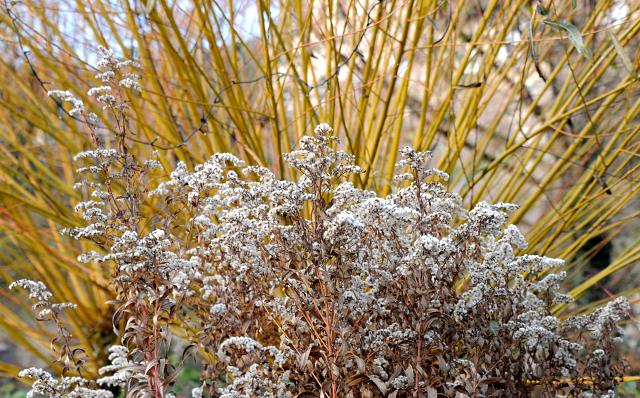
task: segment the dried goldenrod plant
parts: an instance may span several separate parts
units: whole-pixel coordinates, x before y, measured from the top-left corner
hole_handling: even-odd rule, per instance
[[[81,262],[96,262],[109,269],[117,296],[112,325],[122,344],[110,348],[112,364],[100,370],[108,374],[96,382],[103,387],[121,386],[130,398],[169,397],[184,362],[192,356],[205,363],[201,387],[192,391],[193,398],[273,398],[474,397],[586,396],[610,397],[624,374],[624,362],[612,355],[623,330],[617,325],[629,305],[622,297],[589,314],[559,319],[551,313],[554,305],[571,303],[571,297],[558,291],[563,260],[533,255],[516,255],[516,250],[528,247],[523,234],[506,220],[518,207],[512,204],[479,202],[468,212],[461,205],[461,196],[448,192],[439,180],[448,180],[448,173],[427,166],[431,154],[405,147],[396,166],[405,172],[392,178],[400,189],[384,197],[356,187],[346,177],[367,172],[355,164],[355,157],[334,147],[341,144],[327,124],[317,125],[313,136],[302,137],[297,148],[282,158],[300,177],[295,180],[279,179],[270,169],[253,165],[240,170],[244,162],[230,154],[217,154],[191,171],[181,162],[166,180],[149,189],[148,173],[161,164],[152,159],[143,162],[127,148],[128,120],[124,90],[138,90],[137,75],[123,72],[136,63],[117,61],[111,51],[101,47],[104,86],[90,90],[117,121],[118,149],[104,149],[95,117],[70,92],[49,92],[73,105],[72,113],[84,118],[97,148],[76,155],[88,177],[76,187],[91,187],[94,199],[76,205],[89,225],[63,229],[61,233],[92,242],[95,249],[80,255]],[[69,334],[59,327],[63,348],[59,358],[79,374],[57,380],[41,369],[27,369],[20,374],[36,379],[31,392],[51,397],[111,397],[111,391],[93,388],[80,372],[83,364],[69,345]],[[23,280],[15,283],[31,290],[39,319],[59,321],[58,312],[71,304],[50,304],[50,294],[42,284]],[[169,356],[173,334],[189,342],[179,362],[172,363]],[[161,213],[143,218],[140,204],[157,196],[164,203]]]
[[[591,313],[616,297],[627,296],[632,304],[639,301],[640,240],[637,233],[640,214],[639,119],[637,52],[640,41],[640,1],[499,0],[330,0],[134,0],[4,0],[0,2],[0,249],[0,332],[8,342],[48,363],[57,358],[48,348],[56,330],[28,318],[30,303],[27,295],[17,297],[6,288],[17,279],[42,280],[58,300],[79,305],[65,323],[79,347],[91,354],[83,370],[93,377],[108,361],[108,353],[98,349],[116,342],[111,323],[114,307],[103,303],[115,299],[108,272],[98,262],[80,263],[77,255],[91,249],[89,240],[77,241],[58,234],[59,229],[80,225],[82,218],[73,205],[90,197],[91,187],[73,190],[76,180],[74,154],[92,148],[91,135],[81,136],[83,114],[68,115],[69,103],[42,94],[54,88],[69,90],[101,120],[96,132],[107,150],[119,146],[119,120],[88,95],[91,88],[104,84],[94,68],[99,45],[110,46],[118,57],[140,61],[141,90],[127,90],[127,150],[141,160],[158,160],[169,173],[182,160],[190,171],[216,153],[232,153],[248,165],[269,167],[279,179],[298,181],[297,169],[287,167],[281,154],[289,151],[320,122],[331,124],[343,147],[368,173],[349,176],[356,188],[374,191],[383,198],[399,188],[390,177],[405,145],[419,151],[432,150],[431,166],[450,174],[447,189],[460,195],[463,207],[472,208],[481,201],[515,203],[521,207],[508,218],[527,236],[528,247],[515,252],[565,259],[561,289],[577,300],[573,305],[558,304],[551,313],[559,317]],[[142,201],[139,216],[155,224],[165,204],[157,199]],[[0,377],[14,377],[23,368],[4,356],[0,360]],[[639,380],[640,355],[625,355],[633,367],[626,380]],[[628,335],[622,349],[633,349],[635,335]],[[146,173],[151,181],[164,173],[155,169]],[[173,230],[172,235],[187,240],[183,230]],[[162,156],[151,158],[157,148]]]

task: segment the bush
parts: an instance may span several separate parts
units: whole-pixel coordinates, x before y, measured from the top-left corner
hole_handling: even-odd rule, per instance
[[[59,301],[79,304],[65,325],[77,339],[75,346],[93,354],[83,369],[91,376],[108,363],[108,354],[96,349],[117,343],[110,324],[114,308],[104,303],[115,298],[108,272],[96,262],[83,264],[76,259],[91,246],[59,235],[58,230],[84,222],[73,206],[90,198],[89,186],[75,191],[74,154],[94,147],[76,117],[68,117],[68,104],[41,95],[53,87],[70,90],[101,120],[97,135],[108,149],[116,147],[119,120],[88,98],[88,89],[102,84],[93,67],[98,44],[109,44],[120,58],[134,58],[141,63],[141,91],[129,91],[127,150],[143,161],[157,148],[164,170],[174,170],[180,160],[191,170],[215,153],[233,153],[248,165],[269,167],[281,180],[298,181],[281,156],[322,121],[333,127],[343,146],[368,172],[349,177],[355,187],[374,191],[382,198],[398,189],[390,178],[404,146],[434,151],[430,165],[450,174],[447,190],[460,194],[464,208],[472,208],[481,201],[515,203],[522,206],[508,218],[527,236],[528,248],[517,252],[564,259],[567,276],[560,287],[577,302],[554,307],[552,314],[560,317],[590,313],[614,297],[625,296],[633,303],[639,301],[640,271],[638,140],[640,136],[636,62],[640,28],[639,1],[508,1],[486,0],[437,1],[288,1],[94,0],[90,2],[30,0],[6,2],[2,15],[0,63],[0,279],[0,333],[14,345],[48,363],[56,357],[47,348],[55,333],[27,317],[31,304],[26,295],[17,299],[7,292],[8,285],[19,278],[43,281]],[[165,206],[155,199],[142,202],[141,216],[148,220]],[[5,356],[0,359],[0,376],[16,375],[22,368]],[[627,354],[633,368],[625,380],[639,380],[640,360]],[[51,368],[58,373],[64,366],[56,362]],[[162,174],[156,170],[148,175],[152,179]],[[178,229],[174,236],[188,238]]]
[[[590,314],[560,319],[552,315],[553,305],[570,303],[572,297],[556,292],[565,272],[552,273],[563,265],[562,260],[516,253],[528,245],[516,226],[505,224],[515,205],[479,203],[467,213],[461,206],[461,198],[436,180],[449,178],[445,172],[426,167],[430,154],[405,147],[396,166],[405,169],[393,179],[403,187],[383,198],[371,191],[355,188],[346,176],[365,172],[350,154],[334,149],[339,142],[328,125],[319,124],[313,137],[302,137],[298,149],[282,156],[298,179],[281,181],[268,168],[253,166],[243,168],[244,179],[237,173],[243,162],[231,154],[217,154],[191,172],[180,162],[167,181],[148,191],[149,173],[161,164],[153,159],[142,162],[127,148],[128,120],[124,90],[139,88],[136,75],[120,71],[136,63],[116,61],[112,52],[103,48],[101,80],[109,85],[91,90],[118,121],[117,149],[104,148],[95,118],[70,92],[50,92],[75,106],[71,112],[84,118],[97,149],[76,155],[89,164],[78,170],[90,176],[76,187],[92,187],[95,199],[76,205],[90,225],[61,230],[75,239],[87,239],[100,249],[82,254],[79,261],[95,261],[109,268],[117,295],[113,326],[123,345],[110,347],[112,365],[102,368],[100,373],[113,373],[98,380],[101,386],[125,388],[128,397],[162,397],[169,395],[183,364],[191,357],[203,361],[202,387],[191,391],[194,398],[205,396],[225,398],[427,397],[463,395],[477,397],[556,395],[611,397],[624,372],[624,363],[612,354],[622,332],[617,323],[630,305],[621,297]],[[66,364],[60,382],[43,370],[30,368],[19,375],[36,379],[31,392],[53,397],[110,397],[111,391],[90,388],[81,371],[86,353],[72,348],[70,334],[60,322],[59,311],[74,304],[53,304],[45,285],[21,279],[14,284],[30,290],[38,320],[53,320],[58,326],[58,337],[51,343],[61,345],[59,360]],[[188,342],[179,364],[168,361],[173,333]],[[157,195],[163,199],[163,212],[144,218],[139,208]],[[65,376],[73,368],[78,376]]]

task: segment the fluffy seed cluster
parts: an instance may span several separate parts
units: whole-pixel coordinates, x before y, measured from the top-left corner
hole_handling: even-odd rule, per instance
[[[623,331],[617,325],[629,305],[620,298],[588,315],[559,319],[551,313],[555,305],[569,303],[573,298],[558,292],[563,260],[521,253],[528,245],[516,226],[506,224],[510,213],[518,209],[514,204],[480,202],[471,210],[462,209],[460,196],[445,189],[446,172],[425,166],[430,153],[403,147],[397,191],[384,198],[356,186],[364,169],[355,164],[355,157],[335,148],[340,143],[327,124],[318,125],[313,136],[302,137],[296,150],[282,155],[297,179],[281,180],[267,167],[248,166],[232,154],[216,154],[190,171],[186,163],[179,161],[167,180],[148,191],[146,174],[162,165],[156,159],[140,163],[124,146],[128,130],[122,88],[140,89],[135,75],[119,75],[119,70],[136,64],[118,61],[110,50],[103,49],[100,65],[108,70],[97,77],[111,85],[90,90],[122,121],[118,150],[97,149],[79,154],[77,160],[86,163],[79,171],[89,175],[77,188],[93,188],[92,199],[77,205],[88,225],[61,231],[74,238],[92,241],[97,248],[80,256],[79,261],[109,264],[117,293],[114,330],[122,339],[122,345],[111,349],[112,365],[102,368],[102,385],[123,387],[131,398],[170,395],[182,363],[192,355],[205,363],[201,387],[192,390],[193,398],[213,397],[228,398],[398,398],[422,396],[531,397],[536,389],[546,396],[608,396],[624,374],[624,363],[612,357],[614,346]],[[179,326],[188,345],[174,364],[169,357],[172,334],[169,325]],[[146,217],[141,209],[148,202],[163,212]],[[38,298],[47,295],[40,285],[23,283]],[[40,385],[51,380],[36,372]],[[72,95],[58,92],[59,98],[70,99]]]
[[[86,379],[80,371],[87,358],[79,358],[85,351],[81,349],[72,350],[68,342],[72,338],[67,329],[63,327],[59,319],[60,311],[67,308],[76,308],[76,304],[68,303],[54,304],[50,302],[52,294],[43,283],[23,279],[12,283],[9,288],[12,289],[17,286],[29,291],[29,298],[37,300],[32,309],[36,312],[38,321],[53,321],[58,329],[58,335],[51,343],[53,347],[56,342],[61,341],[60,357],[56,360],[66,365],[61,378],[57,379],[48,372],[39,368],[31,368],[25,369],[18,374],[18,378],[28,378],[34,380],[30,391],[26,393],[27,398],[31,398],[43,396],[49,398],[113,398],[112,391],[92,388],[91,381]],[[78,373],[75,377],[65,376],[66,371],[73,366]]]
[[[537,385],[550,393],[607,394],[624,370],[609,354],[621,331],[617,324],[628,305],[620,298],[590,315],[561,320],[551,315],[552,305],[571,302],[571,298],[556,291],[565,273],[552,273],[564,264],[561,260],[533,255],[516,255],[528,245],[516,226],[505,224],[515,204],[481,202],[468,212],[461,208],[459,195],[449,193],[438,179],[447,180],[447,173],[423,166],[430,154],[405,147],[397,166],[406,170],[395,181],[409,181],[407,186],[384,198],[357,188],[346,177],[363,171],[349,154],[332,149],[338,142],[328,124],[317,126],[314,137],[303,137],[297,150],[283,156],[300,177],[297,181],[280,180],[268,169],[254,166],[243,168],[244,179],[235,171],[244,163],[231,154],[217,154],[191,172],[183,162],[149,196],[163,198],[172,217],[141,234],[127,217],[110,222],[100,215],[98,202],[85,202],[81,207],[93,223],[69,233],[98,241],[106,253],[88,252],[82,259],[113,263],[124,309],[143,295],[149,303],[161,300],[167,318],[183,307],[183,322],[203,325],[189,335],[190,341],[217,359],[206,366],[203,387],[193,390],[196,398],[207,394],[229,398],[261,397],[282,398],[305,394],[381,396],[391,393],[408,395],[431,389],[448,397],[459,393],[471,396],[529,396]],[[112,167],[116,153],[96,152],[85,155],[99,169]],[[191,236],[188,242],[170,233],[178,225]],[[213,382],[221,377],[231,383],[220,388]],[[133,374],[120,371],[117,376],[120,383]],[[140,286],[154,286],[155,295]],[[132,363],[144,363],[142,356]]]
[[[30,391],[26,394],[27,398],[31,398],[39,396],[44,396],[48,398],[113,398],[113,394],[109,390],[92,389],[88,387],[91,382],[81,377],[64,377],[59,381],[49,373],[41,369],[33,368],[22,370],[18,375],[19,379],[25,377],[35,380]]]

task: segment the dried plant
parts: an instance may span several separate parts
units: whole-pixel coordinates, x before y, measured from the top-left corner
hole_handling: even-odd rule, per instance
[[[76,152],[92,148],[91,136],[80,136],[82,114],[68,115],[68,104],[42,94],[55,87],[72,91],[102,122],[96,134],[108,149],[117,147],[117,141],[118,120],[89,98],[88,89],[101,83],[93,67],[98,45],[109,45],[120,58],[134,58],[141,63],[142,93],[134,89],[127,101],[130,132],[126,135],[129,153],[146,160],[156,148],[165,170],[174,170],[180,160],[191,170],[217,152],[231,152],[250,165],[269,167],[280,179],[296,180],[295,169],[285,167],[282,152],[288,152],[321,121],[330,124],[345,147],[369,173],[350,176],[355,187],[373,190],[384,197],[398,188],[389,178],[403,146],[412,145],[417,151],[434,150],[431,165],[451,175],[446,188],[461,195],[465,209],[481,201],[517,203],[521,207],[508,219],[526,234],[529,247],[518,252],[566,259],[562,289],[579,302],[555,307],[552,313],[560,317],[591,313],[613,297],[627,296],[632,304],[639,300],[640,239],[638,235],[640,186],[639,151],[637,51],[640,35],[640,1],[512,0],[384,0],[332,1],[274,0],[203,1],[199,0],[21,0],[2,0],[0,10],[0,196],[0,333],[11,343],[48,363],[57,357],[47,349],[56,330],[28,320],[30,300],[7,293],[6,287],[17,278],[43,281],[58,300],[79,304],[66,324],[80,347],[92,354],[83,369],[92,376],[108,362],[107,353],[95,349],[115,343],[111,322],[114,308],[103,303],[115,298],[108,273],[97,263],[80,263],[76,258],[90,246],[59,235],[58,229],[79,225],[83,219],[73,211],[74,204],[89,197],[89,187],[73,191]],[[141,203],[141,217],[149,219],[165,206],[156,199]],[[0,359],[0,377],[14,377],[22,368],[4,357]],[[627,356],[634,368],[625,380],[640,380],[638,357]],[[172,233],[185,240],[180,230]]]
[[[64,229],[61,233],[92,242],[98,248],[80,255],[81,262],[96,262],[109,269],[117,295],[113,326],[123,345],[110,348],[112,364],[100,370],[111,374],[96,381],[103,386],[121,386],[131,398],[168,396],[187,357],[204,361],[203,386],[192,391],[193,398],[206,396],[223,398],[454,397],[528,397],[541,392],[543,396],[610,397],[624,374],[625,363],[612,354],[623,330],[617,324],[630,305],[621,297],[590,314],[559,319],[551,313],[555,305],[571,303],[572,297],[558,292],[563,260],[516,253],[528,245],[516,226],[506,224],[509,213],[519,209],[513,204],[480,202],[467,212],[459,195],[447,192],[439,179],[448,180],[448,173],[426,166],[431,154],[405,147],[396,166],[405,170],[393,179],[402,187],[385,197],[356,187],[346,177],[367,172],[355,164],[355,156],[334,148],[340,143],[327,124],[319,124],[313,135],[301,138],[298,148],[282,156],[300,178],[284,181],[265,167],[250,166],[237,173],[244,162],[230,154],[216,154],[190,172],[182,161],[167,179],[148,191],[148,173],[161,164],[154,160],[141,161],[127,148],[128,122],[125,90],[138,88],[136,74],[121,72],[136,62],[118,62],[109,50],[102,48],[105,86],[91,90],[117,120],[118,149],[103,148],[94,117],[71,93],[55,91],[49,93],[73,104],[72,112],[86,119],[96,149],[79,153],[75,158],[89,163],[78,171],[90,176],[77,187],[92,187],[95,199],[76,205],[89,225]],[[63,378],[59,383],[43,370],[29,369],[22,374],[36,379],[32,392],[54,397],[110,396],[107,390],[86,390],[84,377]],[[42,285],[20,280],[40,300],[33,308],[46,307],[38,316],[50,315],[59,326],[56,306],[48,302],[50,295]],[[169,354],[173,333],[189,342],[179,363],[170,363]],[[78,371],[83,367],[68,344],[69,333],[61,332],[64,342],[61,357]],[[163,211],[152,217],[143,217],[140,205],[157,197],[163,199]]]

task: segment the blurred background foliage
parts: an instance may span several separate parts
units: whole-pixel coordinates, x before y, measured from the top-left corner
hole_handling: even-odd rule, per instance
[[[450,172],[449,190],[461,193],[467,208],[480,201],[517,203],[522,208],[509,219],[521,228],[530,244],[526,252],[566,259],[565,291],[577,299],[574,305],[556,308],[557,315],[588,313],[619,294],[639,301],[640,207],[640,118],[637,50],[640,43],[640,2],[629,0],[511,0],[202,0],[1,0],[0,27],[0,330],[5,340],[0,356],[0,377],[14,377],[20,369],[19,351],[49,364],[51,331],[32,320],[29,300],[6,289],[15,278],[33,278],[44,281],[58,300],[78,303],[67,323],[78,344],[95,358],[87,367],[93,373],[106,359],[106,348],[116,340],[111,330],[109,272],[96,265],[78,263],[77,254],[90,249],[57,234],[60,228],[83,224],[72,205],[90,193],[71,188],[78,180],[73,154],[91,147],[84,125],[70,117],[61,105],[46,96],[46,89],[70,90],[103,119],[106,146],[116,144],[109,130],[113,122],[86,94],[89,88],[101,85],[95,78],[99,44],[114,49],[120,57],[140,61],[143,92],[130,98],[133,135],[128,147],[143,159],[156,149],[167,172],[181,159],[191,167],[217,152],[233,152],[250,164],[267,166],[283,178],[295,178],[279,157],[320,122],[328,122],[342,139],[342,147],[369,171],[352,182],[386,195],[397,189],[391,180],[401,146],[434,151],[430,166]],[[624,350],[636,376],[640,368],[636,348],[640,333],[632,321]],[[151,216],[161,204],[155,203],[144,210]],[[635,385],[626,383],[624,389],[637,392]]]

